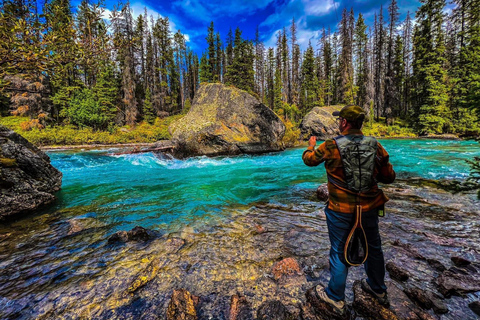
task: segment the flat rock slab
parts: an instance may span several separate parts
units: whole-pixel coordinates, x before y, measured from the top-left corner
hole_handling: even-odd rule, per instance
[[[480,291],[480,264],[476,263],[471,263],[461,267],[454,266],[449,269],[444,271],[436,280],[440,293],[446,297],[449,297],[453,295],[458,295],[460,296],[468,293]]]

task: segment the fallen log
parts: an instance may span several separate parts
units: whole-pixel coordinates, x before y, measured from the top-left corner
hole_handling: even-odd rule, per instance
[[[170,150],[176,148],[173,146],[167,146],[163,147],[154,148],[142,149],[136,149],[129,151],[114,153],[108,154],[111,156],[121,155],[134,154],[145,153],[152,152],[156,152]]]

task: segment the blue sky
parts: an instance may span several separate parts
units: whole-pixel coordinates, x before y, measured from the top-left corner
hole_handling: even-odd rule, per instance
[[[383,4],[385,19],[388,19],[387,8],[391,0],[357,0],[353,1],[337,0],[232,0],[228,1],[216,0],[130,0],[135,16],[143,13],[145,6],[154,17],[161,16],[168,16],[172,24],[172,31],[180,29],[186,36],[190,48],[199,53],[207,47],[205,39],[210,21],[214,22],[215,30],[220,32],[223,42],[226,38],[229,30],[234,31],[237,26],[243,31],[243,38],[254,39],[257,26],[259,27],[261,40],[268,46],[274,46],[277,32],[285,27],[289,29],[293,16],[298,26],[297,38],[304,51],[310,40],[315,46],[323,27],[335,29],[345,7],[349,10],[353,7],[356,19],[361,11],[368,25],[373,27],[374,13],[379,11]],[[398,5],[400,9],[400,23],[405,19],[407,11],[411,12],[413,19],[414,13],[420,4],[417,0],[398,0]],[[116,0],[106,0],[106,7],[111,10],[117,2]],[[79,0],[73,0],[75,6]]]

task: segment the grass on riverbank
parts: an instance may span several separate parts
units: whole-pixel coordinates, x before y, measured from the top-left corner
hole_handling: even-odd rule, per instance
[[[183,116],[184,115],[176,115],[160,119],[158,117],[153,125],[143,122],[133,127],[126,126],[113,128],[111,131],[95,131],[90,128],[78,128],[72,125],[58,126],[48,126],[43,129],[34,128],[27,130],[22,130],[22,124],[31,120],[27,117],[10,116],[8,117],[0,117],[0,123],[20,134],[36,146],[80,145],[93,144],[115,144],[138,143],[149,143],[161,140],[170,139],[171,137],[168,131],[168,127],[171,122]]]
[[[44,129],[34,128],[25,130],[30,120],[28,117],[11,116],[5,117],[0,117],[0,123],[20,134],[36,146],[59,146],[78,145],[101,144],[109,145],[114,144],[149,143],[172,138],[167,130],[171,122],[182,117],[184,115],[176,115],[160,119],[158,117],[153,125],[146,123],[141,123],[134,127],[125,126],[121,127],[116,127],[109,131],[95,131],[90,128],[79,128],[73,125],[57,126],[48,126]],[[388,126],[381,122],[374,122],[372,123],[366,123],[363,129],[364,134],[379,137],[393,138],[398,137],[418,137],[411,128],[406,127],[404,123],[399,122],[394,125]],[[297,139],[301,131],[292,122],[286,121],[286,133],[284,139],[285,146],[292,147],[303,143]]]
[[[412,138],[419,136],[414,132],[412,128],[407,127],[406,123],[401,120],[397,120],[396,124],[387,126],[381,118],[379,122],[375,122],[365,123],[362,131],[365,135],[370,136],[386,138]]]

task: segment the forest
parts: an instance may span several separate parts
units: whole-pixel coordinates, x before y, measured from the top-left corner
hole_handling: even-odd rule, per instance
[[[255,39],[245,39],[239,27],[225,35],[220,35],[212,21],[206,31],[207,49],[200,54],[191,50],[180,30],[173,32],[168,17],[148,16],[147,9],[134,20],[131,5],[119,3],[105,20],[105,3],[85,0],[75,9],[68,0],[50,0],[40,7],[35,0],[5,0],[0,8],[0,112],[2,116],[21,116],[20,128],[25,131],[60,126],[111,132],[124,125],[134,127],[139,124],[158,124],[158,119],[187,113],[200,82],[220,82],[243,89],[256,96],[294,128],[313,107],[343,104],[356,104],[362,106],[371,118],[389,125],[400,123],[411,128],[418,135],[444,134],[449,133],[461,136],[476,136],[479,131],[478,121],[480,101],[480,0],[454,0],[454,9],[446,10],[446,0],[422,0],[416,13],[408,13],[404,21],[399,21],[398,1],[392,0],[387,8],[378,7],[373,26],[366,25],[363,15],[344,8],[336,30],[320,30],[321,39],[312,39],[304,52],[297,42],[297,24],[293,18],[289,27],[277,33],[277,46],[266,48],[257,29]]]

